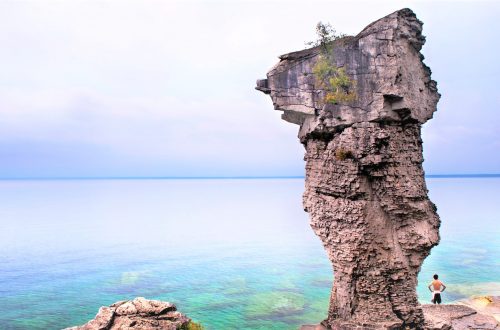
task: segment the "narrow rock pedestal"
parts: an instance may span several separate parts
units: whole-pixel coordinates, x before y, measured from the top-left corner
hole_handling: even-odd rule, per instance
[[[402,9],[369,25],[356,36],[336,40],[333,45],[334,66],[342,68],[355,83],[356,100],[334,104],[325,102],[325,91],[319,89],[313,69],[321,55],[319,47],[282,55],[279,62],[267,73],[267,79],[258,80],[256,89],[270,95],[275,109],[283,111],[282,119],[300,126],[299,139],[305,148],[306,174],[303,206],[310,216],[311,227],[321,240],[333,265],[335,276],[326,325],[334,329],[386,329],[423,328],[424,317],[416,295],[417,275],[425,258],[439,241],[438,231],[440,224],[435,205],[428,199],[422,163],[421,125],[433,116],[440,95],[420,52],[425,39],[422,35],[422,24],[410,9]]]

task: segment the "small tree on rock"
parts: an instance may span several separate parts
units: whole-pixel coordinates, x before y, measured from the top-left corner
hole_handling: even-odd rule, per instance
[[[325,91],[324,103],[337,104],[341,102],[351,102],[357,99],[357,95],[355,89],[356,83],[346,72],[346,67],[337,67],[334,52],[334,45],[337,40],[347,36],[344,34],[338,34],[334,28],[328,23],[319,22],[316,27],[317,40],[306,43],[307,46],[320,47],[320,52],[319,57],[312,70],[315,78],[315,84],[317,88]]]

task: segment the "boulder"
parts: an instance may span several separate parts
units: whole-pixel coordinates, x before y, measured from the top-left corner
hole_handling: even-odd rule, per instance
[[[64,330],[113,330],[118,329],[122,330],[133,329],[158,330],[162,329],[167,330],[175,330],[187,328],[191,320],[187,317],[176,310],[176,306],[172,303],[155,300],[149,300],[142,297],[139,297],[129,301],[120,301],[107,307],[101,307],[95,318],[83,325],[68,328]]]

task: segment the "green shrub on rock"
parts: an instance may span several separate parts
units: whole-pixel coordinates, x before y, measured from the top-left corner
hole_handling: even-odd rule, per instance
[[[351,102],[357,100],[356,87],[356,81],[347,74],[345,67],[337,67],[334,54],[334,42],[339,39],[346,37],[344,34],[337,34],[330,24],[326,24],[319,22],[316,28],[316,32],[318,36],[317,40],[306,44],[316,47],[320,47],[320,52],[319,57],[312,70],[315,77],[316,88],[324,91],[325,95],[323,100],[325,103],[336,104],[343,102]]]
[[[206,329],[200,324],[202,323],[193,322],[195,321],[190,321],[188,324],[183,326],[178,329],[181,330],[202,330]]]

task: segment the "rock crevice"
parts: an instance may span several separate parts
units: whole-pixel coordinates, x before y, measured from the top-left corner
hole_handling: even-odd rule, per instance
[[[333,46],[335,66],[344,68],[356,84],[357,99],[348,103],[330,104],[323,102],[325,92],[316,88],[315,77],[312,71],[320,53],[317,47],[280,56],[280,61],[267,73],[267,79],[258,80],[256,89],[270,95],[275,109],[283,111],[282,119],[300,125],[299,138],[305,148],[306,178],[303,206],[310,216],[311,227],[322,242],[333,265],[335,275],[327,321],[329,327],[343,329],[359,326],[369,326],[388,329],[420,328],[424,325],[423,313],[416,296],[417,275],[424,259],[439,240],[438,230],[440,223],[434,204],[428,198],[423,169],[421,125],[433,116],[440,95],[420,52],[425,39],[422,35],[422,24],[411,10],[403,9],[372,23],[356,36],[338,39]]]

